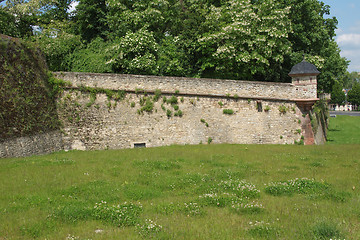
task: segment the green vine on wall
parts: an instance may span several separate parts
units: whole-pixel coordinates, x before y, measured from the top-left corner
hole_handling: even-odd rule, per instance
[[[22,40],[0,35],[0,124],[0,142],[10,138],[26,136],[60,129],[60,122],[57,116],[55,98],[63,83],[52,77],[48,72],[46,62],[40,51],[30,43]]]
[[[311,122],[312,127],[314,134],[316,134],[319,128],[319,122],[320,122],[322,126],[322,131],[324,132],[325,138],[327,134],[328,122],[329,116],[329,112],[327,104],[328,103],[324,100],[319,100],[314,104],[313,109],[310,113],[309,115]]]

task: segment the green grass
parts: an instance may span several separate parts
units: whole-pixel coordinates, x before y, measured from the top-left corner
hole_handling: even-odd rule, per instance
[[[332,118],[330,118],[328,134],[328,144],[360,144],[360,117],[356,116],[337,115],[336,117]]]
[[[81,151],[61,152],[43,156],[4,159],[0,159],[0,239],[201,239],[328,239],[333,238],[360,239],[360,203],[359,166],[360,156],[359,145],[287,146],[273,145],[225,145],[174,146],[157,148],[79,152]]]

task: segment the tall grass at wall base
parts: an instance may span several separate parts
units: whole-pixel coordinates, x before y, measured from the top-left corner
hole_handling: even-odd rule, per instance
[[[60,152],[44,156],[2,159],[0,165],[0,238],[11,239],[116,239],[120,236],[126,239],[311,239],[328,239],[322,237],[329,237],[347,239],[359,239],[360,234],[359,175],[360,153],[357,145],[326,145],[320,146],[240,145],[212,145],[176,146],[155,148],[96,151],[83,152],[79,151]],[[278,183],[288,183],[292,194],[277,194],[267,191],[268,186],[278,186]]]

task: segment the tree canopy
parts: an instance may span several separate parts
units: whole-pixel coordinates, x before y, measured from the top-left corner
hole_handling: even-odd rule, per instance
[[[359,108],[360,106],[360,83],[358,82],[354,84],[352,88],[348,93],[348,102],[356,106],[353,107],[357,106],[357,110],[360,110]]]
[[[79,0],[75,12],[68,13],[73,0],[6,0],[6,7],[0,7],[0,33],[29,39],[37,43],[44,52],[51,70],[56,71],[82,71],[202,77],[265,81],[290,82],[288,74],[292,66],[301,61],[304,53],[308,62],[314,63],[322,73],[319,77],[318,84],[319,91],[330,92],[337,81],[345,86],[348,61],[340,56],[340,50],[334,39],[337,22],[336,17],[326,18],[330,11],[330,7],[319,0],[179,0]]]

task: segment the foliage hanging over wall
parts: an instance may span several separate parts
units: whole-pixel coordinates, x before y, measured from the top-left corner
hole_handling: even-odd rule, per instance
[[[59,89],[57,80],[48,75],[46,63],[40,51],[27,43],[18,39],[8,37],[4,35],[0,35],[0,123],[0,141],[13,137],[17,137],[29,135],[36,133],[59,129],[59,123],[55,106],[55,96]]]

